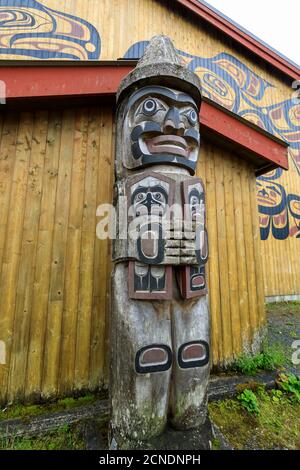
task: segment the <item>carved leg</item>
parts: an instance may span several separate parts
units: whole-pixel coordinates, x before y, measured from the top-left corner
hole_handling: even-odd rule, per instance
[[[173,375],[172,379],[170,404],[171,420],[172,425],[177,429],[188,429],[201,426],[205,421],[207,410],[207,391],[210,367],[209,360],[210,327],[209,320],[209,313],[206,296],[188,300],[181,300],[177,288],[175,285],[173,291],[172,320],[172,341],[174,354]]]
[[[169,390],[171,377],[172,358],[171,323],[169,312],[170,308],[170,301],[150,301],[130,299],[128,295],[128,268],[126,263],[119,263],[115,267],[112,283],[112,303],[110,327],[111,367],[111,393],[112,407],[111,432],[117,442],[119,448],[130,448],[130,441],[139,441],[146,440],[161,433],[165,426],[167,419]]]

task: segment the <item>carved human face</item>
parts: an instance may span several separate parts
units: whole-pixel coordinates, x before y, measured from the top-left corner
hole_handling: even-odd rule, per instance
[[[131,95],[128,101],[126,109],[123,130],[124,154],[124,163],[126,168],[135,168],[158,164],[173,164],[187,168],[190,172],[194,173],[198,155],[200,143],[198,109],[193,99],[185,93],[164,87],[158,86],[149,86],[138,90]]]

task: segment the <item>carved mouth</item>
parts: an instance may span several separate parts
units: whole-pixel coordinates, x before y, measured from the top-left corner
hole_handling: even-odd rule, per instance
[[[150,154],[165,154],[163,153],[170,154],[180,156],[188,159],[189,153],[189,147],[185,139],[179,136],[171,135],[161,135],[145,140],[148,150]]]

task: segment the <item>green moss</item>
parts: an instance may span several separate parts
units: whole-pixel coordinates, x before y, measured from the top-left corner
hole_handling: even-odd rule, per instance
[[[249,382],[243,383],[236,385],[236,390],[238,393],[242,393],[246,389],[254,391],[258,390],[261,386],[261,383],[251,380]]]
[[[76,427],[72,427],[65,425],[56,430],[33,437],[32,436],[1,438],[0,441],[0,449],[3,450],[76,450],[85,449],[84,442],[80,433]]]
[[[295,339],[298,339],[298,333],[294,330],[290,332],[290,336]]]
[[[94,402],[100,398],[97,394],[88,394],[82,397],[74,398],[64,398],[51,403],[47,403],[39,405],[22,405],[18,404],[6,407],[0,411],[0,421],[8,419],[20,418],[26,421],[28,419],[31,417],[49,413],[60,412],[69,410],[76,407],[86,405]]]
[[[300,425],[300,404],[293,401],[285,394],[279,394],[275,391],[266,392],[261,386],[256,393],[257,400],[260,411],[259,415],[252,415],[247,412],[236,399],[231,399],[210,403],[209,408],[210,416],[230,443],[236,449],[272,449],[276,448],[289,449],[300,449],[300,437],[299,433]]]
[[[221,450],[221,441],[220,443],[219,439],[215,438],[213,439],[212,440],[212,450]]]

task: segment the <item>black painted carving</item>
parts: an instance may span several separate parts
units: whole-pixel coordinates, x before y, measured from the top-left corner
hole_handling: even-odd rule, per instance
[[[209,360],[209,346],[207,342],[202,340],[199,341],[193,341],[185,343],[181,345],[178,351],[178,358],[177,356],[179,366],[180,368],[185,369],[193,368],[198,367],[202,367],[208,364]],[[203,347],[204,349],[204,355],[198,359],[193,360],[193,359],[188,360],[184,360],[183,357],[183,353],[186,347],[189,346],[195,346],[199,345]]]
[[[166,240],[165,239],[163,225],[163,218],[166,214],[168,207],[173,205],[175,181],[169,178],[154,172],[149,171],[138,177],[131,179],[126,190],[130,208],[128,222],[131,223],[135,218],[136,224],[134,228],[138,233],[138,239],[134,242],[136,248],[135,259],[145,264],[154,265],[159,265],[164,261]]]
[[[136,353],[135,362],[135,369],[137,373],[142,374],[161,372],[169,370],[172,364],[172,353],[171,349],[168,345],[160,344],[152,344],[142,348]],[[154,363],[147,365],[142,365],[141,360],[145,352],[153,350],[153,349],[157,349],[162,350],[165,354],[165,361],[158,363]]]
[[[137,299],[148,299],[167,300],[172,298],[172,267],[161,265],[150,265],[135,261],[130,261],[128,271],[128,283],[129,297]]]
[[[190,269],[190,291],[192,292],[196,292],[205,290],[205,294],[206,292],[206,285],[205,272],[205,268],[202,264],[201,266],[191,266]]]
[[[166,288],[166,280],[165,267],[163,266],[155,267],[157,266],[149,266],[149,265],[136,262],[135,264],[134,277],[134,288],[135,292],[164,292]]]
[[[126,111],[131,113],[130,122],[132,127],[131,134],[131,147],[133,159],[137,163],[135,167],[143,167],[154,164],[165,164],[169,163],[187,168],[193,175],[195,170],[200,142],[198,108],[192,98],[185,93],[158,86],[149,86],[136,91],[128,101]]]

